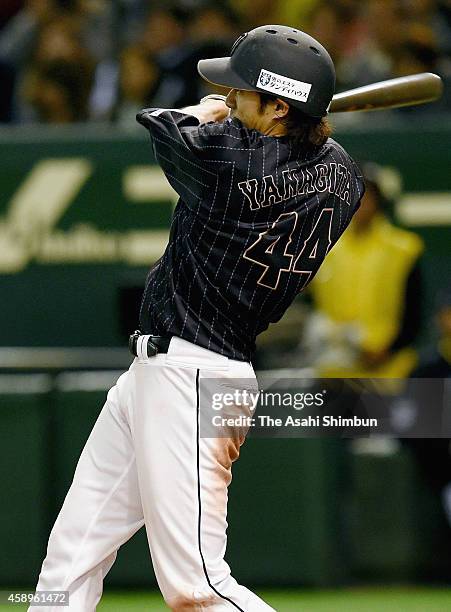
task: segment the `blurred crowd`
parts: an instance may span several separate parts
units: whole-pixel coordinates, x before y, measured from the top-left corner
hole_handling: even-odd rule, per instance
[[[287,23],[308,32],[326,46],[335,61],[338,76],[337,91],[383,79],[430,70],[441,75],[447,85],[451,78],[451,0],[278,0],[182,0],[161,2],[144,0],[3,0],[0,4],[0,123],[39,123],[59,124],[86,121],[113,121],[124,127],[134,126],[136,110],[145,106],[178,107],[194,103],[210,89],[197,76],[196,65],[200,58],[228,55],[232,43],[241,32],[266,23]],[[451,109],[451,97],[447,91],[440,102],[422,107],[420,112],[428,113]]]

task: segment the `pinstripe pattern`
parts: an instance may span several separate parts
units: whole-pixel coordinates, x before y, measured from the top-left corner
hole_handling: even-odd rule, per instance
[[[348,225],[364,191],[363,181],[356,165],[340,145],[331,139],[312,158],[303,150],[295,150],[287,138],[274,138],[247,129],[236,119],[202,125],[193,117],[176,110],[146,109],[136,117],[150,132],[157,159],[170,183],[180,196],[173,218],[168,245],[163,256],[151,270],[148,276],[141,307],[140,322],[142,332],[163,335],[173,334],[234,359],[249,360],[254,349],[256,336],[271,323],[280,318],[303,286],[308,275],[287,271],[282,271],[276,287],[265,286],[263,278],[277,278],[277,266],[284,270],[282,262],[301,254],[300,269],[307,269],[311,280],[327,252],[329,229],[332,246]],[[283,248],[288,237],[278,233],[277,221],[284,214],[296,213],[297,223],[286,253]],[[289,177],[296,180],[296,191],[291,198],[282,173],[290,170]],[[331,227],[321,226],[322,220],[331,217],[320,213],[333,208]],[[320,218],[316,236],[312,232]],[[326,174],[322,182],[319,167]],[[243,257],[251,251],[252,257]]]

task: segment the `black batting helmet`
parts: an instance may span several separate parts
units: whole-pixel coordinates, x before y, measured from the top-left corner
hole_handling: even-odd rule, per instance
[[[214,84],[232,88],[273,94],[313,117],[321,117],[326,115],[335,89],[335,69],[329,53],[317,40],[303,32],[287,26],[275,25],[266,25],[254,29],[241,35],[233,45],[230,57],[226,57],[200,60],[198,64],[198,71],[204,79]]]

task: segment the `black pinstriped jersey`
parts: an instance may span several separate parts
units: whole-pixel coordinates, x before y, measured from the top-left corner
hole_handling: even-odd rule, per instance
[[[221,123],[200,124],[196,118],[177,110],[147,109],[138,114],[137,120],[149,130],[157,159],[169,182],[180,197],[173,216],[168,247],[148,275],[141,307],[140,322],[142,332],[157,335],[174,335],[234,359],[249,360],[254,349],[256,336],[281,317],[296,296],[312,279],[326,255],[348,225],[364,193],[364,184],[359,169],[343,148],[332,139],[313,153],[294,146],[287,137],[270,137],[246,128],[238,119],[228,119]]]

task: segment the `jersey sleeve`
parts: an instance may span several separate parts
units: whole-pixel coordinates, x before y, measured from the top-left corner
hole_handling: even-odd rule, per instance
[[[202,145],[203,140],[198,119],[180,110],[160,109],[151,109],[143,109],[137,116],[137,121],[149,130],[151,137],[156,158],[170,184],[183,200],[189,204],[195,204],[201,199],[203,195],[217,181],[217,175],[214,168],[205,164],[203,158],[205,150]]]
[[[354,173],[354,196],[353,200],[354,208],[355,213],[360,206],[362,199],[365,193],[366,189],[365,183],[362,172],[358,164],[352,159],[352,165]]]

